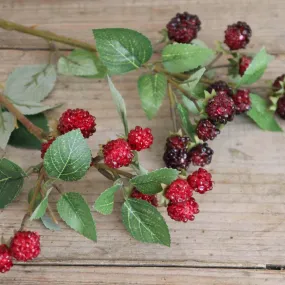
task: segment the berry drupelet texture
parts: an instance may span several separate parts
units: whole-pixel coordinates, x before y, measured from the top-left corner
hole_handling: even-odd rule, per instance
[[[251,57],[243,56],[242,56],[239,61],[239,73],[242,77],[249,66],[252,60],[252,58]]]
[[[147,128],[143,129],[142,127],[138,126],[136,126],[135,129],[131,130],[128,135],[128,142],[132,150],[140,151],[149,148],[153,143],[153,136],[150,128]]]
[[[220,130],[209,120],[205,119],[201,119],[198,123],[197,126],[196,131],[198,138],[204,141],[211,140],[213,140],[220,132]]]
[[[140,192],[135,188],[132,191],[130,198],[131,196],[131,198],[144,200],[156,207],[158,206],[158,201],[156,195],[147,195]]]
[[[191,163],[196,166],[200,166],[202,167],[206,165],[211,163],[212,157],[212,156],[214,152],[208,145],[207,143],[202,143],[204,144],[199,144],[191,149],[189,153],[190,157]]]
[[[278,115],[283,119],[285,119],[285,96],[282,96],[282,97],[278,99],[276,112],[277,112]]]
[[[187,148],[189,141],[190,143],[190,138],[185,136],[183,137],[176,135],[177,136],[172,136],[168,138],[167,137],[166,148],[170,148],[183,149]]]
[[[199,169],[188,176],[187,180],[189,184],[193,190],[201,194],[203,194],[208,191],[212,190],[213,186],[212,175],[206,170],[202,168],[199,168]]]
[[[81,109],[67,109],[61,116],[59,120],[58,129],[58,131],[62,134],[64,134],[68,132],[73,130],[80,129],[82,134],[84,138],[88,138],[94,134],[96,130],[95,128],[96,124],[95,121],[95,117],[91,115],[88,111]]]
[[[276,78],[272,86],[273,91],[277,92],[278,91],[281,89],[282,89],[282,87],[280,83],[281,82],[285,83],[284,82],[285,78],[285,74],[282,74],[282,75]]]
[[[252,32],[250,26],[245,22],[238,21],[237,23],[228,26],[225,32],[225,38],[224,42],[230,49],[231,50],[236,50],[240,49],[245,48],[248,43],[249,43]]]
[[[46,153],[48,149],[55,140],[55,138],[53,138],[44,143],[42,143],[41,148],[41,158],[44,159],[45,153]]]
[[[1,244],[0,247],[0,273],[5,273],[9,271],[13,265],[11,253],[9,249],[6,244]]]
[[[174,41],[180,43],[189,43],[198,36],[197,35],[197,34],[200,29],[201,23],[200,19],[196,15],[192,15],[186,12],[182,13],[178,13],[174,18],[172,18],[166,27],[167,28],[168,36],[171,41]]]
[[[186,180],[179,178],[178,178],[170,184],[167,188],[165,193],[165,197],[170,200],[171,203],[177,203],[184,202],[188,200],[189,200],[192,195],[193,191],[192,189]]]
[[[231,88],[230,88],[226,82],[222,81],[217,81],[213,83],[207,88],[207,91],[210,93],[212,93],[213,90],[215,90],[217,94],[222,94],[230,96],[234,93],[233,92]]]
[[[251,109],[250,90],[246,89],[238,89],[236,93],[232,97],[233,100],[235,105],[236,114],[241,114],[246,112],[250,110]]]
[[[104,161],[106,165],[112,168],[119,168],[123,166],[127,166],[131,163],[134,156],[134,155],[127,141],[121,138],[118,139],[110,141],[105,145],[103,147],[103,151]]]

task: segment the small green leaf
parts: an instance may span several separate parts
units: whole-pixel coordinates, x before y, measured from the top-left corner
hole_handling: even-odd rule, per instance
[[[111,92],[113,100],[116,106],[118,112],[120,116],[123,123],[126,136],[128,135],[128,127],[127,114],[125,102],[122,96],[116,88],[113,83],[110,77],[108,76],[107,75],[108,81],[108,82]]]
[[[22,188],[24,180],[24,178],[26,175],[24,171],[17,165],[11,161],[5,158],[1,158],[3,159],[0,159],[0,209],[4,208],[16,198],[20,192]]]
[[[158,193],[162,191],[162,187],[161,184],[165,184],[168,185],[178,177],[179,173],[179,171],[172,169],[167,168],[163,168],[154,171],[147,174],[137,176],[131,179],[130,182],[133,185],[142,193],[147,194],[154,194]]]
[[[49,216],[45,214],[41,219],[42,222],[46,228],[53,231],[57,231],[61,230],[60,226],[58,224],[54,223],[52,219]]]
[[[194,114],[195,115],[199,115],[200,113],[197,109],[197,108],[193,102],[189,98],[182,94],[181,97],[182,97],[182,101],[184,105],[190,113]],[[201,110],[203,109],[203,101],[201,100],[197,100],[197,103]]]
[[[168,227],[164,219],[157,209],[146,201],[138,199],[127,199],[124,203],[122,207],[122,219],[123,223],[128,231],[136,240],[147,243],[156,243],[161,244],[166,246],[170,246],[171,241]]]
[[[35,115],[41,113],[45,111],[54,109],[59,107],[63,104],[59,104],[52,106],[44,105],[40,103],[34,102],[30,102],[26,101],[24,102],[14,103],[14,105],[22,114],[27,115]]]
[[[192,93],[193,89],[194,91],[196,87],[206,70],[207,69],[203,67],[191,75],[189,79],[186,83],[181,84],[180,86],[191,93]]]
[[[200,66],[203,66],[209,59],[209,58],[213,56],[213,52],[211,49],[199,47],[199,46],[188,44],[172,44],[165,47],[162,52],[162,58],[164,67],[171,73],[179,73],[187,71],[192,70]]]
[[[155,74],[146,74],[139,77],[138,84],[138,89],[143,109],[149,119],[152,119],[156,114],[159,109],[166,94],[167,84],[167,80],[165,75],[161,73],[157,73]]]
[[[119,28],[110,28],[106,29],[97,29],[93,30],[94,36],[96,41],[96,45],[101,59],[103,63],[108,69],[111,75],[117,74],[121,74],[137,69],[150,59],[152,55],[152,46],[150,41],[148,38],[134,30]]]
[[[4,150],[6,147],[8,143],[10,137],[15,127],[15,122],[16,122],[14,117],[11,113],[7,112],[6,112],[1,113],[0,111],[0,148]]]
[[[87,77],[98,78],[103,78],[107,75],[107,70],[106,68],[99,59],[95,53],[85,50],[79,49],[75,49],[66,57],[62,57],[59,59],[57,67],[60,74],[67,75]]]
[[[241,86],[242,85],[249,85],[255,82],[261,78],[268,65],[272,58],[271,56],[267,54],[265,48],[262,48],[255,56],[249,66],[246,70],[243,76],[241,77],[237,87]]]
[[[89,239],[95,241],[97,240],[96,228],[94,219],[93,218],[90,209],[88,205],[82,196],[78,193],[69,192],[62,195],[57,204],[57,209],[60,216],[66,223],[69,226],[77,232]]]
[[[44,158],[44,166],[47,174],[51,177],[60,179],[66,181],[75,181],[80,179],[85,176],[90,166],[91,160],[91,152],[86,141],[82,135],[80,130],[77,129],[60,136],[54,141],[47,151]]]
[[[266,100],[255,94],[250,94],[251,104],[252,108],[251,110],[247,112],[247,114],[261,129],[271,131],[278,132],[282,132],[283,130],[282,129],[277,122],[274,117],[274,112],[268,110],[268,106]]]
[[[52,190],[52,188],[51,188],[47,191],[46,195],[39,204],[33,212],[30,218],[30,220],[39,219],[43,217],[46,212],[46,211],[48,204],[48,197],[50,193]]]

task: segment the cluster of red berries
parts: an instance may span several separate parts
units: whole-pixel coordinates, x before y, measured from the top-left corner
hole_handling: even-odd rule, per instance
[[[37,232],[25,231],[17,231],[12,239],[9,247],[5,244],[0,244],[0,273],[4,273],[10,270],[13,265],[13,258],[17,259],[15,260],[26,262],[35,259],[40,253],[40,237]]]

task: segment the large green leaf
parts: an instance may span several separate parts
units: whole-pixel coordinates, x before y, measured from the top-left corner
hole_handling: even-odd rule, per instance
[[[250,94],[251,104],[252,108],[251,110],[247,112],[247,114],[261,129],[271,131],[278,132],[282,132],[282,129],[277,122],[274,117],[274,112],[273,112],[268,109],[268,105],[266,101],[266,100],[255,94]]]
[[[130,234],[137,240],[148,243],[156,243],[161,244],[166,246],[170,246],[171,240],[169,231],[166,223],[162,216],[156,208],[147,202],[143,200],[137,199],[127,199],[124,203],[122,207],[122,219],[123,223]]]
[[[88,205],[82,196],[78,193],[69,192],[62,195],[60,199],[57,203],[57,209],[60,216],[66,223],[69,226],[77,232],[89,239],[95,241],[97,240],[96,227],[95,222],[92,216],[90,209]]]
[[[0,109],[0,147],[1,149],[5,149],[8,143],[10,137],[15,127],[15,119],[13,115],[11,113],[7,112],[2,112]]]
[[[41,103],[25,101],[25,102],[14,103],[14,105],[22,114],[27,115],[35,115],[43,112],[48,110],[52,110],[53,109],[61,106],[63,104],[58,104],[53,106],[45,105],[44,105]]]
[[[50,188],[47,192],[45,196],[35,209],[32,214],[30,218],[31,220],[38,219],[42,218],[44,215],[47,209],[48,205],[48,197],[50,193],[52,190],[52,188]]]
[[[200,47],[195,45],[187,44],[172,44],[165,47],[162,52],[162,58],[164,67],[171,73],[179,73],[187,71],[192,70],[200,66],[203,66],[213,54],[213,52],[211,49]]]
[[[49,176],[60,179],[66,181],[75,181],[81,179],[87,172],[90,166],[91,160],[91,152],[88,146],[86,141],[82,135],[80,130],[74,130],[58,137],[52,144],[47,151],[44,158],[44,166],[46,171]]]
[[[138,88],[139,94],[142,104],[143,109],[147,115],[148,119],[152,119],[156,114],[159,109],[166,94],[167,84],[167,80],[165,75],[161,73],[157,73],[155,74],[147,74],[140,76],[139,80],[138,81]]]
[[[110,75],[117,74],[122,74],[132,70],[138,69],[140,67],[151,58],[152,54],[152,48],[150,40],[143,35],[134,30],[119,28],[109,28],[107,29],[97,29],[93,30],[94,35],[96,42],[96,46],[98,50],[100,57],[103,63],[108,69]]]
[[[168,185],[178,177],[179,173],[179,171],[172,169],[166,168],[162,168],[146,174],[137,176],[133,178],[130,180],[131,184],[135,186],[139,191],[145,194],[154,194],[158,193],[162,191],[162,187],[161,184],[165,184]]]
[[[17,165],[11,161],[5,158],[1,158],[3,159],[0,159],[0,208],[3,209],[17,197],[21,190],[23,185],[25,174],[25,172]]]

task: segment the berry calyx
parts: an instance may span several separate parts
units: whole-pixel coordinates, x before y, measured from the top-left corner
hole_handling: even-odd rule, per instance
[[[67,109],[61,116],[59,120],[58,129],[58,131],[62,134],[64,134],[68,132],[73,130],[80,129],[82,134],[84,138],[88,138],[94,134],[96,130],[95,128],[96,124],[95,121],[95,117],[91,115],[88,111],[81,109]]]
[[[205,119],[201,119],[198,123],[197,126],[196,131],[198,138],[204,141],[211,140],[213,140],[220,132],[220,130],[209,120]]]
[[[251,109],[250,90],[246,89],[238,89],[236,93],[232,97],[233,100],[235,105],[236,114],[241,114],[250,110]]]
[[[226,82],[222,81],[217,81],[213,83],[207,88],[207,90],[210,94],[214,90],[217,92],[215,93],[231,96],[233,93],[232,89],[230,88]]]
[[[202,143],[204,144],[199,144],[191,149],[189,153],[191,163],[196,166],[200,166],[202,167],[206,165],[211,163],[212,157],[212,156],[214,152],[208,145],[207,143]]]
[[[29,231],[20,231],[16,232],[11,242],[10,248],[12,256],[19,261],[23,261],[25,262],[33,259],[37,257],[40,253],[40,237],[38,233]]]
[[[150,128],[147,128],[143,129],[142,127],[138,126],[136,126],[135,129],[131,130],[128,135],[128,142],[132,150],[140,151],[148,148],[152,145],[153,141],[153,136]]]
[[[199,169],[188,176],[187,180],[189,184],[193,189],[195,191],[201,194],[203,194],[208,191],[212,190],[213,186],[212,175],[206,170],[202,168],[199,168]]]
[[[194,214],[195,215],[199,213],[199,206],[195,199],[191,197],[190,199],[184,202],[178,203],[170,203],[167,208],[168,216],[169,214],[170,218],[176,221],[187,223],[185,222],[189,221],[193,221],[195,218]]]
[[[57,138],[53,138],[44,143],[42,143],[41,148],[41,158],[44,159],[45,153],[46,153],[48,149],[55,140]]]
[[[123,166],[127,166],[131,163],[134,156],[134,155],[127,141],[121,138],[118,139],[110,141],[105,145],[104,144],[103,149],[104,161],[106,165],[112,168],[119,168]]]
[[[167,29],[169,39],[176,42],[181,43],[189,43],[198,36],[197,35],[197,34],[200,29],[201,23],[200,19],[196,15],[192,15],[186,12],[182,13],[177,13],[175,17],[170,20],[166,27]]]
[[[12,258],[9,248],[5,244],[1,244],[0,247],[0,273],[5,273],[9,271],[13,265]]]
[[[282,96],[282,97],[278,99],[277,103],[277,107],[276,111],[279,116],[283,119],[285,119],[285,96]]]
[[[239,61],[239,73],[242,77],[249,66],[252,61],[252,58],[251,57],[243,56],[242,56]]]
[[[276,78],[272,86],[273,91],[277,92],[278,91],[284,87],[280,84],[283,82],[284,83],[285,78],[285,74],[282,74],[282,75]]]
[[[130,197],[132,198],[144,200],[156,207],[158,206],[158,201],[156,195],[147,195],[140,192],[135,188],[132,191],[131,195]]]
[[[178,178],[170,184],[167,188],[165,193],[165,197],[170,200],[171,203],[177,203],[184,202],[188,200],[189,200],[192,195],[193,190],[192,189],[186,180],[179,178]]]
[[[245,22],[238,21],[237,23],[228,26],[225,32],[225,38],[224,42],[230,49],[231,50],[236,50],[240,49],[245,48],[248,43],[249,43],[252,32],[250,26]]]

